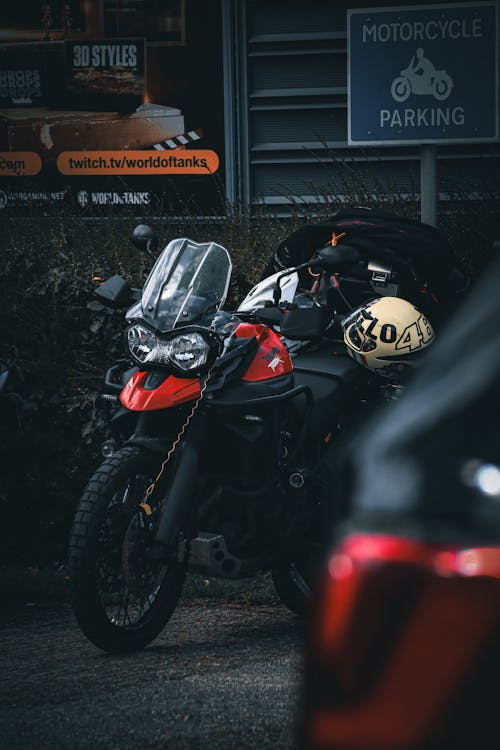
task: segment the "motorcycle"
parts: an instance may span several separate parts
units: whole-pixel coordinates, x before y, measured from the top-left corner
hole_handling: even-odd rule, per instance
[[[333,514],[329,492],[332,451],[365,409],[385,399],[388,386],[348,356],[340,336],[335,311],[325,302],[326,286],[337,291],[331,279],[342,272],[364,275],[377,290],[384,281],[394,287],[389,269],[361,270],[358,251],[347,246],[325,247],[311,261],[279,273],[252,289],[236,312],[223,311],[233,265],[226,249],[215,242],[200,243],[184,238],[172,240],[157,259],[141,292],[116,275],[95,290],[100,303],[115,308],[129,308],[126,314],[128,357],[107,370],[105,397],[115,410],[110,421],[111,437],[102,445],[105,459],[87,485],[76,512],[69,547],[73,610],[81,629],[95,645],[110,653],[142,649],[161,632],[176,607],[187,571],[235,579],[270,570],[280,600],[299,615],[307,610],[317,560],[321,559],[323,513]],[[153,230],[142,224],[133,233],[134,244],[154,257],[158,242]],[[318,276],[316,294],[297,293],[298,273],[307,267]]]
[[[401,103],[407,100],[411,94],[422,95],[432,95],[436,100],[443,101],[449,97],[453,89],[453,81],[446,71],[442,70],[435,70],[430,79],[421,75],[415,74],[411,65],[405,69],[400,71],[400,75],[394,79],[391,85],[391,94],[394,100]]]

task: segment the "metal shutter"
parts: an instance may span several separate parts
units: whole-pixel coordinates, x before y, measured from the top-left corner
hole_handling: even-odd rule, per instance
[[[233,51],[239,60],[234,99],[237,115],[235,130],[239,199],[246,205],[257,203],[273,205],[275,213],[289,214],[290,204],[313,203],[326,200],[335,202],[337,196],[358,187],[361,195],[384,190],[415,194],[419,192],[419,153],[416,147],[370,148],[348,147],[347,142],[347,43],[346,16],[348,7],[360,6],[343,0],[311,0],[307,2],[276,0],[237,0],[234,6],[236,19],[233,31]],[[492,172],[498,171],[500,150],[496,144],[439,146],[439,173],[445,176],[486,173],[489,159],[494,156]],[[362,7],[381,6],[380,0],[363,0]],[[383,6],[399,6],[402,2],[394,0]]]

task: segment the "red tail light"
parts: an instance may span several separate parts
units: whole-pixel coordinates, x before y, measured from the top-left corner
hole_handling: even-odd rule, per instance
[[[301,731],[301,747],[310,750],[455,750],[500,746],[500,728],[497,716],[500,670],[500,548],[462,548],[432,545],[384,535],[357,535],[349,538],[332,554],[320,590],[311,629]]]

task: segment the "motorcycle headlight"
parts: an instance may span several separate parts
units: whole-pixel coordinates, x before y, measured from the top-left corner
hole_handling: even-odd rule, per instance
[[[197,370],[206,364],[210,353],[210,345],[199,332],[190,332],[176,337],[169,342],[170,348],[169,355],[173,364],[185,371]]]
[[[151,360],[151,356],[154,352],[157,345],[158,340],[155,334],[146,328],[140,325],[132,325],[127,332],[127,336],[129,349],[134,358],[140,362],[145,363]]]
[[[171,367],[182,374],[201,370],[212,363],[217,355],[220,345],[218,339],[213,335],[206,337],[198,331],[186,331],[168,339],[164,339],[140,324],[134,324],[128,330],[127,334],[129,350],[134,358],[142,364],[157,364]]]

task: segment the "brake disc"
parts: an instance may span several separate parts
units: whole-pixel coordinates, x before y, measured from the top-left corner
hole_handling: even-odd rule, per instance
[[[131,520],[125,533],[122,546],[122,563],[124,578],[129,590],[133,595],[141,598],[152,592],[152,588],[159,582],[159,576],[163,566],[149,559],[147,552],[153,540],[153,535],[150,529],[152,519],[141,506]]]

